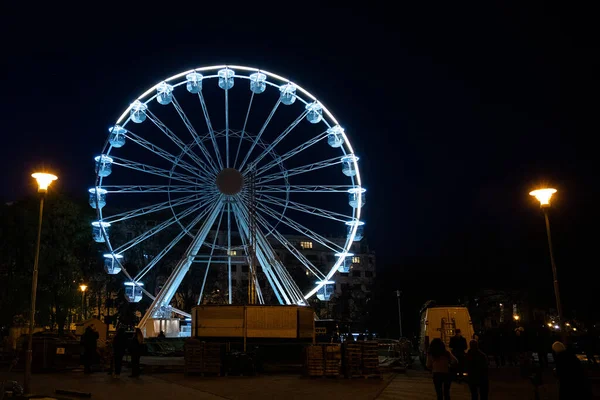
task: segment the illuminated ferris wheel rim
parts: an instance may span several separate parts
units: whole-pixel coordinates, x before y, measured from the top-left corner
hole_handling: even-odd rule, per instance
[[[244,79],[251,80],[252,74],[262,74],[272,80],[264,80],[265,84],[279,89],[283,85],[293,85],[294,89],[300,92],[303,96],[295,92],[294,97],[306,105],[312,102],[319,105],[323,113],[323,121],[329,128],[339,125],[338,121],[329,110],[308,91],[290,80],[278,75],[262,69],[235,65],[217,65],[186,70],[163,80],[152,86],[139,96],[136,101],[131,103],[114,124],[124,127],[129,123],[132,106],[137,102],[147,105],[158,96],[157,89],[162,85],[166,84],[171,85],[173,89],[187,83],[186,75],[197,73],[205,73],[201,77],[202,81],[209,79],[219,78],[218,71],[230,69],[233,73],[231,77],[235,79]],[[363,224],[361,218],[362,197],[358,196],[358,206],[353,209],[353,219],[345,223],[350,228],[343,252],[336,253],[337,259],[323,280],[318,281],[310,291],[303,296],[305,301],[318,292],[324,285],[332,283],[331,279],[339,269],[345,258],[351,255],[350,250],[357,232],[357,228]],[[341,148],[346,157],[351,157],[349,161],[353,164],[356,174],[350,177],[354,186],[362,195],[363,191],[359,167],[352,146],[342,128],[343,144]],[[107,244],[116,262],[120,264],[119,254],[115,253],[109,240],[106,240]],[[109,156],[113,147],[107,140],[102,155]],[[98,176],[96,188],[101,191],[103,177]],[[137,283],[123,267],[126,276],[133,282]],[[155,298],[143,288],[141,289],[151,298]],[[100,208],[99,212],[99,220],[102,221],[102,212]],[[238,71],[249,73],[248,75],[239,75]],[[216,74],[205,74],[212,71],[218,72]]]

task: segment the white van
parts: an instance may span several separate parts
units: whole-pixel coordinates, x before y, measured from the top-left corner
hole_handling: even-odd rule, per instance
[[[429,307],[422,311],[420,325],[419,352],[421,363],[425,364],[429,343],[435,338],[440,338],[445,344],[448,349],[450,338],[455,335],[456,329],[460,329],[468,343],[474,336],[474,331],[471,319],[467,307],[441,306],[437,307]]]

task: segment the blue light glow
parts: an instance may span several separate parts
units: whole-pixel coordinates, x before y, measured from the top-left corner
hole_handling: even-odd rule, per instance
[[[280,88],[280,98],[282,103],[286,105],[290,105],[294,103],[296,99],[296,86],[290,83],[289,83],[282,85]]]
[[[122,147],[126,141],[125,133],[128,131],[119,125],[115,125],[109,128],[109,142],[113,147],[118,148]]]
[[[226,68],[218,71],[218,86],[222,89],[227,90],[231,89],[234,85],[234,78],[235,72],[230,69]]]
[[[202,89],[202,83],[203,75],[199,73],[195,72],[193,72],[186,75],[186,88],[188,92],[194,94],[198,94]]]
[[[135,123],[142,123],[146,118],[146,114],[147,106],[143,103],[139,102],[141,101],[135,100],[131,105],[130,114],[131,120]]]
[[[319,123],[322,119],[323,108],[322,106],[319,102],[315,101],[315,102],[307,104],[306,107],[307,113],[306,117],[308,121],[314,124]]]
[[[106,195],[107,191],[105,189],[99,188],[91,188],[88,190],[89,194],[89,203],[91,207],[95,209],[98,208],[103,208],[106,204]]]
[[[98,175],[102,177],[106,177],[110,175],[112,171],[112,167],[113,159],[110,157],[105,155],[101,155],[94,158],[95,162],[95,171]]]
[[[111,275],[115,275],[119,273],[121,270],[121,265],[120,263],[124,256],[120,255],[104,254],[104,268],[107,274]]]
[[[250,88],[253,93],[258,94],[262,93],[265,91],[266,87],[266,75],[262,73],[258,73],[251,74],[250,77]]]

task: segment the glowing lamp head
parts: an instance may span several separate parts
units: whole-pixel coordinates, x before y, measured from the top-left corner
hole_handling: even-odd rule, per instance
[[[513,319],[516,321],[519,321],[520,320],[520,316],[518,315],[513,315]]]
[[[38,185],[38,192],[43,193],[47,192],[49,186],[53,181],[58,179],[56,175],[45,173],[35,173],[31,175],[37,181]]]
[[[545,188],[541,189],[535,190],[529,193],[530,195],[535,197],[540,203],[541,207],[549,207],[550,205],[550,200],[553,194],[557,192],[557,190],[552,188]]]
[[[84,284],[81,284],[79,287],[82,292],[85,292],[86,291],[88,286]]]

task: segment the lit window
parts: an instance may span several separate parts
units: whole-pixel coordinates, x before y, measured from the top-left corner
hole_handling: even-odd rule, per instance
[[[235,250],[230,250],[227,252],[229,256],[235,256],[237,255],[237,251]]]
[[[352,259],[352,263],[355,264],[359,264],[360,262],[360,257],[356,256],[353,256]]]
[[[301,240],[300,245],[303,249],[312,249],[313,247],[313,243],[309,241],[302,241]]]

